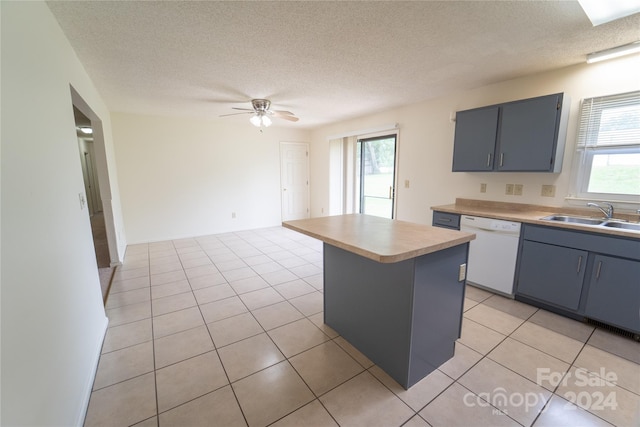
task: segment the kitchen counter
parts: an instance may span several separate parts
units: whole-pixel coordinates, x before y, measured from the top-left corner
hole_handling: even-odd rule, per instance
[[[454,355],[455,342],[461,331],[465,286],[465,273],[469,243],[476,235],[457,231],[364,215],[342,215],[284,222],[283,226],[323,241],[324,283],[324,321],[407,390]]]
[[[640,239],[640,232],[613,228],[555,221],[544,220],[540,218],[554,214],[564,214],[597,218],[603,218],[597,209],[555,207],[525,204],[476,200],[457,198],[455,204],[433,206],[430,210],[465,215],[469,215],[532,224],[576,230],[586,231],[596,233]],[[638,215],[628,214],[615,214],[614,217],[634,222],[638,221]]]
[[[474,239],[476,235],[407,222],[360,214],[351,214],[290,221],[284,222],[283,226],[315,238],[339,248],[355,253],[369,259],[382,263],[393,263],[431,253],[462,244]]]

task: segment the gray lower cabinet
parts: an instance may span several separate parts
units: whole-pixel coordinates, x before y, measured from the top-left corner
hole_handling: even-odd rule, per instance
[[[455,342],[460,336],[465,288],[464,281],[460,281],[458,275],[460,265],[466,263],[468,251],[467,243],[395,263],[380,263],[324,242],[324,321],[400,384],[407,389],[454,356]]]
[[[575,318],[590,318],[640,335],[640,239],[627,238],[585,231],[575,231],[559,228],[525,224],[522,233],[522,239],[516,272],[515,299]]]
[[[452,213],[437,211],[433,211],[432,226],[457,230],[461,229],[460,228],[460,215]]]
[[[545,301],[573,310],[577,310],[580,302],[588,254],[586,251],[530,241],[523,241],[518,288],[519,293]]]
[[[633,331],[640,331],[640,287],[639,283],[640,277],[640,262],[600,255],[594,256],[593,268],[589,280],[588,287],[589,291],[585,311],[586,316],[619,327]]]

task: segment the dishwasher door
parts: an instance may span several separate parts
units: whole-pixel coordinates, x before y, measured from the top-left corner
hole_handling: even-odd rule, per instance
[[[517,253],[521,224],[516,222],[505,221],[479,217],[461,216],[460,230],[476,234],[476,239],[470,242],[467,271],[467,281],[479,286],[504,295],[513,296],[513,290]]]

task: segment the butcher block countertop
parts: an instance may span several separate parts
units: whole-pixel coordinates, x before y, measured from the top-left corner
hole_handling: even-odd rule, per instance
[[[537,205],[465,199],[457,198],[455,204],[434,206],[430,209],[435,211],[483,217],[517,222],[526,223],[605,234],[635,238],[640,238],[639,232],[618,229],[614,228],[545,220],[540,219],[553,214],[581,216],[585,217],[602,218],[600,211],[594,208],[574,208],[554,207]],[[621,219],[632,222],[638,222],[639,218],[637,214],[614,213],[614,218]]]
[[[474,234],[402,221],[360,214],[350,214],[289,221],[281,223],[284,227],[318,239],[326,243],[381,263],[393,263],[413,258],[463,244],[475,239]]]

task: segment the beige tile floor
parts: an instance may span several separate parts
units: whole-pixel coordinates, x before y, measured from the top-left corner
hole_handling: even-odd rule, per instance
[[[407,391],[323,322],[322,244],[318,241],[280,227],[129,246],[122,266],[117,270],[106,307],[110,321],[85,422],[86,426],[337,426],[573,426],[640,425],[640,343],[473,287],[467,287],[462,337],[456,344],[456,356]]]

